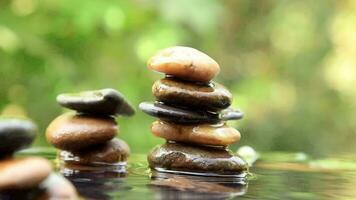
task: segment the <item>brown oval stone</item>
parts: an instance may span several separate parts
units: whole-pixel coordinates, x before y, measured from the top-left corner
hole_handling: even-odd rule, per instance
[[[248,166],[246,162],[238,156],[231,154],[228,150],[220,148],[205,147],[201,146],[197,147],[185,144],[175,143],[167,143],[163,145],[155,147],[152,152],[148,156],[149,166],[154,169],[158,170],[169,170],[189,172],[204,173],[212,173],[222,175],[237,175],[243,172],[248,170]]]
[[[12,159],[4,160],[0,162],[0,190],[13,189],[20,189],[29,188],[37,186],[44,180],[45,180],[52,170],[51,164],[46,159],[35,157],[28,157],[30,158],[18,159]]]
[[[158,100],[171,105],[178,105],[191,108],[206,109],[214,111],[224,109],[230,106],[232,101],[232,94],[223,86],[217,83],[213,83],[206,85],[200,85],[189,82],[182,81],[172,78],[165,78],[155,82],[152,88],[152,91],[154,95]]]
[[[67,150],[78,150],[82,149],[87,148],[94,145],[103,143],[114,138],[118,131],[118,127],[114,119],[110,117],[99,117],[83,115],[77,115],[72,113],[68,113],[60,116],[51,122],[46,131],[46,137],[48,142],[52,144],[56,147],[60,149]]]
[[[222,124],[210,125],[212,124],[188,125],[183,125],[177,124],[161,121],[157,121],[152,124],[151,130],[154,135],[168,140],[175,141],[183,142],[192,143],[203,145],[224,146],[234,143],[240,140],[240,133],[235,129],[226,125]]]
[[[85,150],[77,152],[61,151],[60,154],[60,158],[67,163],[71,164],[86,165],[114,164],[120,162],[125,162],[130,154],[130,148],[126,142],[117,138],[115,138],[103,144],[97,145]]]
[[[149,59],[148,64],[148,68],[152,70],[160,72],[177,77],[181,79],[192,81],[203,82],[208,82],[214,78],[219,72],[220,68],[217,62],[210,57],[204,53],[193,48],[180,46],[176,46],[161,50],[155,55]]]

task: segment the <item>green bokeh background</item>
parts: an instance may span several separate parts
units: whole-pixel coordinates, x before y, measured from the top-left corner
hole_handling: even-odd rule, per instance
[[[169,46],[180,45],[190,46],[205,52],[218,61],[221,67],[221,72],[216,80],[229,88],[235,97],[233,106],[242,110],[247,114],[243,121],[229,123],[242,132],[242,141],[233,147],[249,145],[260,151],[274,150],[306,152],[315,155],[356,151],[356,1],[337,0],[267,0],[263,1],[241,0],[138,0],[131,1],[97,0],[61,0],[1,0],[0,5],[0,111],[1,115],[26,116],[38,123],[40,133],[34,145],[47,146],[44,136],[45,127],[58,115],[68,110],[63,109],[56,103],[55,98],[58,93],[110,87],[120,90],[136,107],[140,102],[154,99],[151,93],[151,84],[163,76],[146,69],[146,60],[158,50]],[[130,144],[133,152],[145,153],[156,144],[163,143],[162,139],[155,138],[149,131],[150,123],[155,120],[139,111],[133,118],[118,118],[121,131],[120,136]]]

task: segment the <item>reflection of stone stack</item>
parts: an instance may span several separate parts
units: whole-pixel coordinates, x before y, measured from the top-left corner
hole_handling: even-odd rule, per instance
[[[39,157],[13,158],[13,153],[14,153],[29,146],[35,138],[37,129],[33,123],[27,120],[22,119],[2,118],[0,121],[0,199],[78,199],[77,194],[75,189],[72,184],[60,175],[53,173],[51,164],[48,160]]]
[[[87,91],[76,94],[62,94],[57,97],[58,104],[76,111],[78,113],[66,113],[56,118],[48,127],[46,133],[47,140],[56,147],[62,150],[59,154],[61,159],[68,165],[84,165],[91,166],[114,165],[120,165],[126,162],[129,152],[129,148],[125,141],[115,138],[118,131],[118,127],[115,120],[114,116],[121,115],[130,116],[134,114],[134,110],[130,104],[126,101],[121,93],[113,89],[105,89],[94,91]]]
[[[152,133],[158,137],[163,138],[170,142],[155,148],[148,157],[150,167],[160,171],[177,171],[183,173],[208,173],[220,175],[237,175],[247,170],[247,164],[239,157],[230,153],[225,147],[240,140],[240,133],[233,128],[226,125],[224,121],[231,120],[236,120],[242,118],[242,113],[228,108],[231,105],[232,97],[231,93],[223,86],[217,83],[211,81],[215,75],[219,73],[220,69],[219,65],[211,58],[207,55],[197,50],[187,47],[171,47],[161,51],[150,59],[148,63],[148,68],[155,71],[161,72],[167,74],[166,78],[155,82],[153,86],[153,93],[158,102],[154,103],[149,103],[145,102],[140,104],[140,109],[146,113],[160,119],[153,123],[151,129]]]

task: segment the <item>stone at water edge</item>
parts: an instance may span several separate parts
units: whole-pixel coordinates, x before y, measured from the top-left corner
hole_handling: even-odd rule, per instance
[[[206,173],[208,174],[211,173],[222,175],[238,175],[248,170],[248,165],[244,160],[225,149],[208,147],[196,146],[178,143],[167,143],[163,145],[155,147],[148,156],[148,160],[150,168],[155,169],[162,169],[187,172]]]
[[[113,89],[110,88],[106,89],[97,90],[89,91],[85,91],[77,93],[69,93],[61,94],[57,96],[57,102],[64,107],[81,112],[90,114],[103,115],[119,115],[130,116],[134,115],[135,111],[134,109],[121,93]]]
[[[73,151],[87,148],[93,145],[101,144],[114,138],[118,131],[118,127],[116,123],[114,118],[110,117],[99,117],[84,115],[79,115],[72,113],[66,113],[58,117],[51,122],[46,131],[46,135],[47,141],[59,149]]]
[[[152,132],[155,136],[163,138],[167,140],[198,144],[199,145],[227,146],[228,145],[239,141],[241,136],[239,132],[235,129],[224,124],[217,124],[213,125],[209,124],[187,125],[182,125],[160,121],[157,121],[152,124],[151,129]]]
[[[177,105],[185,107],[189,107],[193,109],[202,109],[214,111],[224,109],[230,106],[232,101],[232,94],[225,87],[220,84],[213,82],[209,84],[197,84],[190,82],[183,81],[173,78],[165,78],[155,82],[152,88],[152,91],[157,100],[172,105]]]
[[[27,157],[29,158],[17,159],[9,159],[0,161],[0,190],[15,189],[22,189],[34,187],[38,186],[42,181],[46,179],[51,172],[52,168],[50,162],[45,159],[37,157]]]
[[[45,192],[40,199],[55,199],[72,200],[76,200],[78,199],[78,195],[76,190],[72,183],[62,176],[62,175],[54,173],[51,173],[40,185],[39,187],[45,191]]]
[[[200,51],[193,48],[181,46],[174,46],[162,50],[149,59],[147,64],[149,69],[170,75],[185,80],[201,82],[208,82],[214,78],[220,71],[220,68],[217,62],[210,57],[204,53]]]
[[[25,148],[29,146],[33,141],[36,135],[37,129],[36,125],[34,124],[30,121],[22,119],[8,118],[0,118],[0,157],[5,157],[3,156],[11,155],[12,153]]]
[[[139,106],[140,109],[145,113],[163,120],[166,121],[178,123],[188,124],[197,123],[216,123],[220,121],[219,116],[217,113],[208,112],[200,111],[192,111],[174,107],[158,103],[143,102]]]
[[[92,166],[103,164],[113,164],[121,162],[126,162],[127,159],[130,153],[130,148],[126,142],[118,138],[114,138],[106,143],[94,146],[85,150],[76,152],[62,151],[60,153],[60,157],[64,162],[69,164],[86,165],[94,165]]]

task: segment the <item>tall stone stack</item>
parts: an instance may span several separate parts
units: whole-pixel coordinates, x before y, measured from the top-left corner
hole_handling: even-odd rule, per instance
[[[165,49],[159,52],[148,61],[148,69],[166,74],[166,77],[155,82],[152,89],[153,94],[156,98],[157,102],[144,102],[140,104],[140,109],[144,112],[159,119],[151,125],[151,132],[156,136],[167,140],[166,144],[155,147],[148,156],[149,166],[153,169],[160,172],[172,172],[186,174],[241,176],[248,170],[247,163],[238,156],[233,154],[229,151],[227,146],[240,140],[240,133],[235,129],[225,124],[227,120],[237,120],[242,118],[243,114],[239,111],[229,108],[232,101],[232,94],[223,86],[211,80],[219,73],[220,69],[218,63],[207,55],[195,49],[187,47],[178,46]]]
[[[47,160],[43,158],[34,156],[17,158],[13,154],[29,147],[35,138],[37,130],[37,126],[30,121],[25,119],[11,118],[0,118],[0,199],[76,199],[78,198],[76,190],[72,184],[60,175],[53,172],[51,163]]]
[[[67,165],[82,166],[106,166],[125,165],[130,151],[129,147],[126,142],[115,137],[119,129],[115,119],[118,115],[128,116],[132,116],[135,112],[133,108],[124,97],[121,93],[113,89],[101,89],[103,90],[85,91],[79,93],[61,94],[57,97],[57,102],[62,106],[76,111],[63,114],[53,120],[46,130],[46,140],[60,150],[59,155],[60,159]]]

